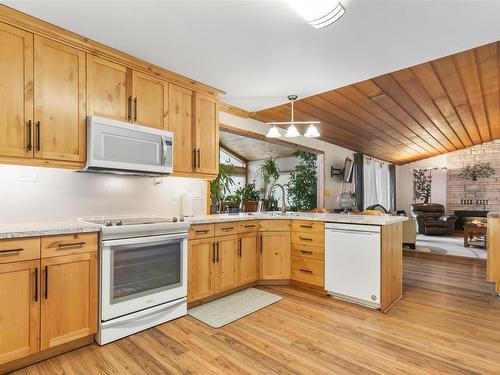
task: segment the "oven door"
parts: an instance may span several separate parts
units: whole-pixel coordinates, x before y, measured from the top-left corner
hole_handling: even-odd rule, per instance
[[[186,297],[187,293],[187,234],[176,234],[104,241],[102,243],[100,280],[101,292],[101,321],[105,321],[151,307]]]

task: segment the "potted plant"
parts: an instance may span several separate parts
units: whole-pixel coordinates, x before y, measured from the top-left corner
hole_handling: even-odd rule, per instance
[[[226,195],[230,192],[230,188],[235,184],[231,176],[234,171],[234,166],[225,164],[219,164],[219,174],[215,179],[210,182],[210,196],[211,202],[210,209],[210,213],[214,214],[221,211],[221,203],[224,199]]]
[[[226,198],[226,202],[228,209],[228,213],[231,214],[239,213],[240,211],[241,197],[237,194],[233,195],[231,195],[227,197]]]
[[[299,163],[290,174],[289,182],[287,184],[289,209],[292,211],[306,211],[314,209],[317,207],[317,167],[316,163],[318,155],[302,151],[296,151],[292,155],[299,159]]]
[[[277,209],[277,204],[276,200],[270,194],[269,188],[278,180],[280,171],[275,159],[270,157],[263,162],[258,169],[257,174],[262,177],[263,182],[263,186],[260,190],[262,196],[262,200],[263,206],[266,211],[269,211]]]
[[[259,198],[259,193],[255,187],[255,182],[251,182],[253,183],[248,183],[238,189],[236,192],[241,198],[242,206],[242,212],[256,212]]]

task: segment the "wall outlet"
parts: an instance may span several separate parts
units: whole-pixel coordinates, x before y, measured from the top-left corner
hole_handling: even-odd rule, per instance
[[[23,172],[25,173],[20,173],[17,178],[18,183],[19,182],[28,183],[35,183],[38,181],[38,177],[36,173],[32,172]]]
[[[160,177],[155,177],[153,180],[153,185],[158,186],[163,184],[163,179]]]

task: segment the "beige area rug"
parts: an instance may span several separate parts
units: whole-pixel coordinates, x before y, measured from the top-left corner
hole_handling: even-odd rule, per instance
[[[416,251],[439,254],[443,254],[464,257],[482,259],[486,259],[487,255],[487,250],[477,246],[463,247],[463,237],[449,236],[430,236],[419,234],[416,241]]]
[[[282,297],[254,288],[249,288],[233,294],[232,294],[194,308],[188,310],[188,314],[213,328],[219,328],[279,301],[282,300]]]

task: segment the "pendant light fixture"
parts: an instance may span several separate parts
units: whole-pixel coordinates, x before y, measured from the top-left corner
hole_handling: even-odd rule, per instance
[[[274,122],[266,123],[271,126],[271,127],[265,137],[272,138],[277,138],[281,136],[281,134],[277,126],[278,125],[289,125],[284,137],[290,138],[299,137],[301,134],[295,125],[301,125],[310,124],[304,136],[310,138],[315,138],[321,136],[317,129],[315,125],[321,123],[318,121],[294,121],[294,101],[298,99],[297,95],[291,95],[287,97],[291,104],[291,121],[287,122]]]

